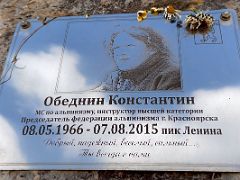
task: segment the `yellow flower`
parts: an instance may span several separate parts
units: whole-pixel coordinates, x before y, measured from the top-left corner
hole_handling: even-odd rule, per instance
[[[147,15],[147,11],[145,10],[141,10],[137,12],[137,18],[138,22],[140,22],[146,19],[148,14]]]
[[[164,8],[159,8],[153,7],[150,9],[150,13],[153,15],[159,15],[159,14],[164,12]]]

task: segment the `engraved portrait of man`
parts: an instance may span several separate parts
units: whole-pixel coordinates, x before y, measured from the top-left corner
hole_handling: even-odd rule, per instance
[[[64,50],[61,60],[61,64],[58,77],[56,92],[75,93],[88,92],[116,92],[150,91],[173,90],[178,90],[182,89],[181,76],[178,37],[178,29],[170,24],[165,24],[161,21],[153,21],[146,24],[138,24],[137,22],[127,21],[116,22],[110,21],[104,21],[94,25],[90,23],[92,27],[96,27],[98,31],[89,28],[90,24],[80,24],[77,22],[71,23],[68,28]],[[72,67],[72,71],[68,69]]]
[[[110,74],[106,78],[98,88],[99,90],[114,91],[145,91],[168,90],[177,90],[181,89],[181,81],[180,70],[179,66],[173,63],[171,59],[170,51],[160,34],[156,32],[151,28],[147,27],[133,27],[129,30],[125,30],[118,32],[112,34],[110,42],[108,46],[108,50],[111,57],[115,65],[115,70]]]

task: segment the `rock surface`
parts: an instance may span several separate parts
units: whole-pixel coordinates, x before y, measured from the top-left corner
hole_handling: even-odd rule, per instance
[[[185,10],[189,10],[194,8],[206,10],[212,9],[231,8],[236,10],[240,19],[240,0],[220,0],[216,1],[212,0],[183,0],[185,1],[177,0],[164,0],[160,1],[154,0],[96,0],[32,0],[0,0],[0,74],[4,63],[15,28],[16,23],[23,21],[30,18],[38,18],[41,22],[47,17],[51,17],[79,15],[107,14],[112,13],[121,13],[136,12],[141,9],[148,9],[154,6],[158,7],[173,4],[178,9]],[[35,180],[54,179],[64,180],[71,179],[110,179],[114,180],[127,179],[153,179],[174,180],[179,179],[205,180],[209,179],[216,180],[228,180],[232,179],[235,180],[240,179],[240,173],[218,173],[210,172],[206,173],[202,172],[161,172],[127,171],[0,171],[0,180],[7,180],[12,179],[20,180],[31,179]]]

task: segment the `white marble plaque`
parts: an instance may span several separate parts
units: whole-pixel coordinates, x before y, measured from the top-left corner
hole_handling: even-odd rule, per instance
[[[190,33],[184,27],[177,27],[177,23],[171,23],[160,16],[151,16],[145,21],[138,23],[134,14],[95,16],[89,18],[73,17],[57,18],[41,28],[28,39],[21,48],[15,62],[14,56],[24,40],[42,24],[37,21],[31,21],[31,27],[25,31],[18,26],[15,33],[1,80],[0,91],[0,169],[5,170],[29,169],[102,170],[133,170],[220,171],[240,171],[240,61],[239,32],[236,13],[230,9],[231,17],[230,21],[221,21],[220,14],[227,10],[209,11],[215,18],[213,27],[210,32],[203,34],[198,33],[194,34]],[[183,20],[189,12],[185,12],[181,15]]]

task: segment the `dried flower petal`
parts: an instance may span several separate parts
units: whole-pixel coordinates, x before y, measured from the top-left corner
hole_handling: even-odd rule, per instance
[[[141,10],[137,12],[137,18],[138,22],[140,22],[146,19],[148,14],[147,15],[147,11],[145,10]]]
[[[199,26],[200,28],[201,23],[197,17],[195,16],[197,15],[191,14],[187,16],[185,20],[185,22],[187,29],[191,30],[192,31],[198,30]]]
[[[164,8],[160,8],[152,7],[150,11],[152,15],[159,15],[159,14],[164,12]]]
[[[171,5],[167,6],[166,9],[167,13],[174,14],[175,12],[175,8]]]
[[[188,15],[185,20],[186,26],[186,28],[190,30],[191,31],[196,31],[200,30],[203,31],[207,31],[211,29],[214,23],[214,17],[209,14],[204,13],[202,12],[198,12],[200,13],[192,14]]]
[[[176,10],[172,5],[170,5],[166,7],[164,11],[164,15],[165,19],[172,21],[178,19],[176,18],[180,18],[180,14],[178,13],[182,12],[180,10]]]

